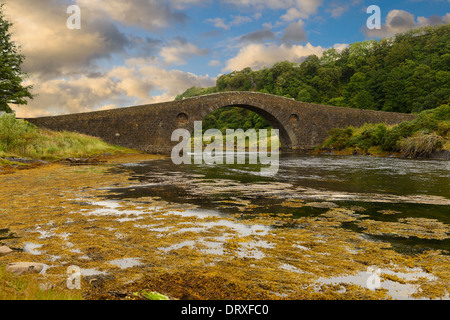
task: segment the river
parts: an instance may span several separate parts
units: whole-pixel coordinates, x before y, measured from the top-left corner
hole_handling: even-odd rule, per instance
[[[290,214],[294,217],[317,216],[334,207],[353,208],[360,208],[368,218],[378,221],[394,222],[400,219],[417,218],[432,219],[446,225],[450,225],[450,165],[448,161],[420,160],[359,156],[338,156],[285,154],[281,157],[279,172],[273,177],[261,176],[261,165],[174,165],[169,159],[133,164],[125,164],[118,170],[126,170],[139,183],[130,187],[121,189],[110,189],[114,194],[109,199],[152,197],[157,196],[166,201],[182,204],[194,204],[200,209],[211,210],[218,214],[237,214],[250,204],[255,208],[245,208],[250,217],[252,212],[277,214],[281,213]],[[402,236],[398,237],[386,235],[377,237],[389,241],[398,246],[398,250],[411,251],[432,248],[441,249],[450,251],[450,239],[436,241],[412,236],[409,240]],[[282,205],[288,199],[301,200],[310,205],[289,207]],[[346,224],[347,229],[359,230],[355,224]]]
[[[279,172],[274,176],[263,176],[259,165],[174,165],[170,159],[127,159],[96,166],[71,166],[63,165],[0,176],[4,188],[0,229],[7,228],[17,236],[1,242],[22,249],[19,253],[1,258],[8,262],[33,258],[47,264],[46,277],[61,275],[69,265],[79,266],[86,280],[102,277],[102,283],[107,283],[100,294],[89,285],[84,289],[95,299],[118,297],[110,292],[120,292],[120,298],[143,289],[158,291],[174,298],[221,299],[448,299],[450,256],[450,163],[445,161],[372,157],[283,154],[280,159]],[[24,190],[19,188],[21,183],[29,186]]]

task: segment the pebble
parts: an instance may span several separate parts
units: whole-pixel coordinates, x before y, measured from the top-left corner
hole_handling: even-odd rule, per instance
[[[13,250],[6,246],[1,246],[0,249],[0,257],[3,256],[4,256],[12,252],[13,252]]]

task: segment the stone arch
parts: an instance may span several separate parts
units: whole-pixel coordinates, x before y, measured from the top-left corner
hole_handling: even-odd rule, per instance
[[[237,105],[234,104],[230,105],[226,105],[215,109],[214,111],[222,108],[229,107],[234,106],[232,107],[237,107],[249,110],[259,115],[266,120],[270,124],[273,129],[279,129],[279,138],[281,146],[280,146],[282,150],[288,150],[292,149],[294,134],[292,131],[290,136],[289,131],[287,131],[291,128],[286,128],[279,119],[271,113],[261,108],[246,104],[241,104]],[[203,115],[202,120],[211,113],[211,112],[206,113],[208,114]]]
[[[188,123],[188,115],[186,113],[182,112],[178,114],[176,118],[177,122],[179,125],[183,125]]]
[[[206,97],[215,98],[212,103],[208,103],[208,101],[202,102],[200,106],[196,104],[195,108],[198,116],[195,121],[202,121],[206,116],[219,109],[233,106],[249,110],[261,116],[270,124],[273,129],[278,129],[279,131],[280,146],[282,150],[291,150],[297,143],[297,138],[294,127],[298,125],[298,121],[292,122],[290,119],[291,113],[287,114],[283,111],[282,105],[276,105],[265,102],[266,94],[257,94],[259,99],[248,99],[249,95],[245,93],[236,92],[231,94],[213,94]],[[193,121],[189,125],[189,130],[193,131]],[[228,99],[219,99],[227,96]],[[254,97],[252,94],[250,97]]]

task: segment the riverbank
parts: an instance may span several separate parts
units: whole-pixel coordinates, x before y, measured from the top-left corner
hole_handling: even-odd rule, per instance
[[[92,165],[104,163],[113,163],[122,161],[128,157],[130,160],[148,157],[157,156],[143,153],[135,150],[128,150],[128,153],[105,154],[84,158],[68,158],[56,161],[45,161],[36,159],[9,157],[5,158],[0,158],[0,175],[5,174],[11,174],[18,171],[38,168],[57,163],[79,165]],[[355,156],[371,156],[389,158],[395,158],[431,160],[450,160],[450,150],[446,150],[436,151],[427,156],[412,157],[411,155],[403,154],[399,152],[383,152],[378,149],[370,149],[365,152],[363,150],[356,148],[347,148],[343,150],[334,150],[326,148],[317,148],[311,151],[305,153],[315,155]],[[244,152],[248,152],[247,148]]]
[[[397,125],[390,126],[383,124],[366,124],[360,127],[337,128],[330,131],[329,136],[325,142],[320,146],[316,148],[315,152],[320,153],[342,154],[347,155],[367,155],[397,157],[425,159],[433,159],[450,160],[450,105],[446,104],[434,109],[421,112],[415,120],[403,122]]]
[[[330,202],[322,199],[302,200],[296,197],[303,191],[285,183],[271,183],[271,188],[265,183],[230,184],[230,180],[201,178],[197,172],[180,175],[179,170],[168,172],[158,165],[152,179],[144,180],[126,168],[135,168],[138,173],[149,160],[159,160],[161,156],[143,155],[108,156],[107,161],[95,165],[83,164],[74,166],[66,163],[53,163],[42,167],[0,176],[0,229],[7,230],[7,236],[0,243],[14,251],[0,258],[1,265],[23,262],[41,263],[44,267],[43,272],[31,275],[33,281],[60,290],[66,290],[67,270],[71,265],[81,268],[81,289],[74,292],[86,299],[142,299],[138,293],[155,291],[176,299],[289,299],[390,299],[395,290],[406,289],[416,298],[447,298],[449,256],[439,250],[420,250],[413,254],[400,252],[388,242],[371,239],[343,226],[354,223],[369,234],[388,234],[441,241],[450,237],[448,226],[432,219],[415,218],[384,221],[382,225],[363,208]],[[210,213],[195,205],[165,199],[163,186],[173,182],[172,188],[187,188],[179,196],[215,198],[226,193],[233,195],[227,200],[218,199],[218,208],[236,207],[239,213],[231,215]],[[365,286],[365,279],[371,274],[367,266],[376,266],[382,270],[379,276],[389,289],[371,290]],[[261,198],[279,202],[284,211],[269,211],[255,201]],[[319,209],[316,215],[294,216],[290,211],[303,209]],[[374,214],[385,219],[401,215],[392,210]],[[345,275],[362,281],[360,285],[345,283]],[[145,189],[154,187],[158,196],[145,196]]]
[[[122,147],[108,144],[100,139],[77,133],[71,132],[57,132],[39,128],[32,124],[20,119],[16,119],[14,114],[5,114],[0,117],[0,172],[7,173],[22,169],[35,168],[50,163],[65,161],[76,163],[95,163],[101,161],[105,156],[138,153],[137,151]]]
[[[414,156],[410,154],[406,154],[401,152],[389,152],[381,150],[381,148],[374,147],[369,149],[365,151],[359,148],[355,147],[351,147],[341,150],[335,150],[328,148],[317,148],[309,152],[309,154],[320,155],[320,154],[325,155],[350,156],[370,156],[390,158],[416,159],[421,160],[450,160],[450,150],[443,150],[433,151],[432,153],[425,155]]]

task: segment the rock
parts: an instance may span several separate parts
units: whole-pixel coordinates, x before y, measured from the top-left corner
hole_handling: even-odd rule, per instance
[[[439,151],[436,151],[432,153],[429,157],[430,159],[439,160],[450,160],[450,150],[443,150]]]
[[[332,209],[330,208],[335,208],[339,207],[338,205],[332,202],[312,202],[308,203],[305,203],[305,206],[308,206],[316,208],[327,208]]]
[[[82,278],[91,288],[96,289],[104,289],[107,285],[109,283],[116,280],[116,278],[112,275],[97,274],[97,275],[86,276]]]
[[[31,164],[35,162],[36,160],[26,158],[14,157],[7,157],[9,158],[4,158],[7,160],[13,162],[17,162],[27,164]]]
[[[65,160],[66,162],[70,162],[72,164],[96,164],[105,162],[107,161],[96,159],[98,158],[66,158]]]
[[[1,246],[0,249],[0,257],[8,254],[12,252],[13,252],[13,250],[6,246]]]
[[[34,273],[40,273],[44,268],[44,264],[40,263],[26,262],[18,262],[16,263],[10,263],[6,265],[6,271],[20,275]]]

